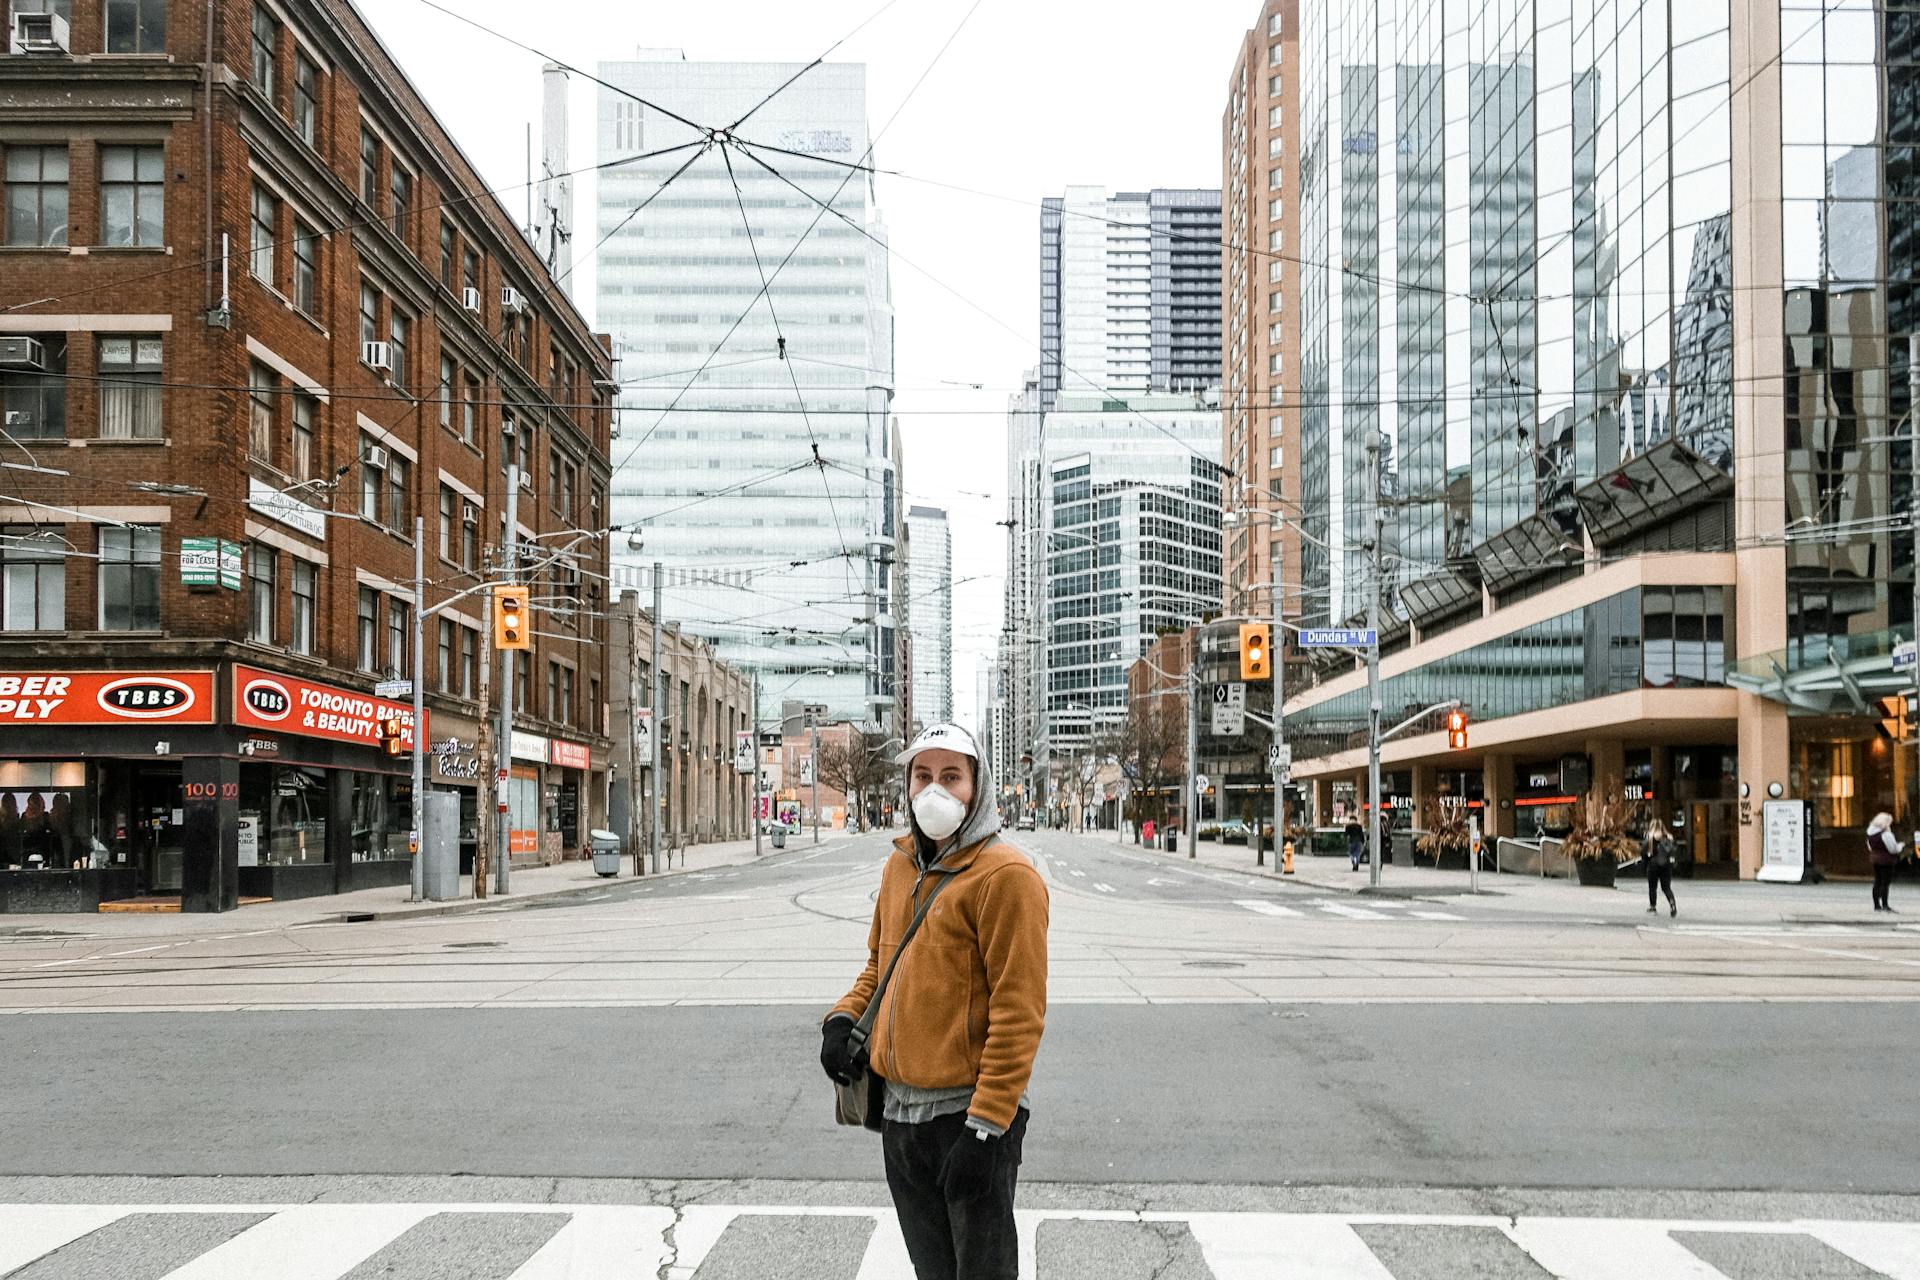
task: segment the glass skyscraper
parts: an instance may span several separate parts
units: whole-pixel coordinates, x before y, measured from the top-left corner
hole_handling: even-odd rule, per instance
[[[1762,798],[1806,801],[1821,854],[1845,866],[1872,811],[1916,817],[1915,748],[1889,738],[1881,699],[1913,685],[1890,651],[1913,631],[1912,434],[1920,112],[1920,11],[1870,0],[1356,0],[1301,8],[1301,499],[1297,509],[1308,616],[1336,624],[1360,617],[1379,588],[1388,722],[1456,691],[1474,719],[1469,752],[1449,752],[1436,732],[1389,744],[1387,791],[1424,803],[1451,793],[1485,806],[1490,832],[1525,836],[1564,828],[1574,794],[1680,824],[1687,863],[1703,873],[1754,874],[1762,862]],[[1316,686],[1289,699],[1288,729],[1313,750],[1295,769],[1325,802],[1364,766],[1362,675],[1341,660],[1322,660]],[[1368,457],[1381,459],[1382,572],[1371,572]]]
[[[826,704],[832,717],[897,729],[899,480],[889,413],[894,383],[887,244],[868,175],[853,168],[868,159],[865,68],[841,64],[700,63],[664,54],[599,65],[600,77],[666,110],[604,88],[599,93],[598,318],[620,341],[621,435],[613,444],[612,523],[637,529],[614,543],[616,587],[648,588],[646,565],[664,563],[664,617],[712,640],[721,659],[760,670],[768,698]],[[701,146],[620,165],[617,160],[701,140],[701,134],[667,112],[708,127],[736,126],[740,147]]]

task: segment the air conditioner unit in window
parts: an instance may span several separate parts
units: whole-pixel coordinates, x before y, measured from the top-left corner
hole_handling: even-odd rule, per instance
[[[6,411],[4,417],[5,425],[9,430],[32,427],[35,423],[34,415],[26,411]]]
[[[462,520],[465,525],[477,525],[481,509],[473,503],[464,503],[462,509]]]
[[[385,447],[377,445],[368,445],[364,451],[361,460],[364,465],[376,469],[385,469],[390,461],[388,452]]]
[[[390,371],[392,366],[390,344],[385,342],[362,342],[362,362],[374,369],[385,372]]]
[[[23,336],[0,336],[0,367],[43,371],[45,367],[45,352],[40,342],[34,338]]]
[[[510,286],[503,286],[501,294],[501,304],[504,309],[517,314],[525,309],[526,301],[523,295],[516,289]]]
[[[16,54],[68,55],[70,51],[68,20],[55,13],[16,13],[13,20],[11,50]]]
[[[462,289],[462,301],[464,309],[470,313],[479,314],[482,310],[482,296],[479,288],[467,287]]]

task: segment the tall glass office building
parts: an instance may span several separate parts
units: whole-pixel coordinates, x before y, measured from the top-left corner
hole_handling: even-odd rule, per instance
[[[1300,94],[1303,243],[1300,389],[1303,576],[1309,614],[1334,623],[1361,617],[1373,590],[1368,458],[1379,458],[1386,720],[1459,695],[1474,719],[1468,752],[1447,752],[1444,733],[1422,733],[1387,745],[1388,793],[1417,825],[1442,795],[1483,806],[1490,832],[1523,837],[1565,829],[1573,798],[1623,802],[1639,822],[1657,816],[1682,826],[1686,864],[1701,874],[1755,875],[1762,863],[1767,798],[1810,805],[1816,854],[1843,871],[1858,860],[1859,832],[1876,809],[1916,819],[1915,753],[1885,698],[1913,686],[1891,649],[1914,630],[1912,388],[1917,360],[1913,273],[1920,250],[1920,10],[1873,0],[1358,0],[1303,7]],[[1364,764],[1364,675],[1336,659],[1287,704],[1298,764],[1324,813],[1349,794]]]
[[[600,64],[599,76],[666,111],[603,87],[598,99],[598,319],[620,341],[621,436],[613,442],[612,522],[639,530],[614,544],[616,586],[648,589],[647,565],[664,563],[664,617],[712,640],[721,659],[758,669],[770,699],[826,704],[831,718],[870,722],[893,732],[899,680],[898,474],[889,414],[894,378],[888,254],[868,175],[855,171],[868,148],[864,66],[840,64],[704,63],[644,52],[638,61]],[[666,112],[709,127],[725,127],[753,112],[735,131],[750,155],[695,148],[619,165],[618,160],[698,140],[702,135]]]

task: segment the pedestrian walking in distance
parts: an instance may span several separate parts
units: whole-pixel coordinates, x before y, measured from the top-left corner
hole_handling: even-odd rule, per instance
[[[1356,819],[1350,817],[1345,827],[1345,833],[1351,869],[1357,872],[1365,847],[1366,833]]]
[[[1893,819],[1891,814],[1882,811],[1872,819],[1867,832],[1867,850],[1873,874],[1873,906],[1876,911],[1893,911],[1889,903],[1889,892],[1892,878],[1901,850],[1900,840],[1892,831]]]
[[[896,841],[884,867],[869,934],[867,963],[853,987],[824,1019],[821,1061],[829,1076],[843,1083],[862,1065],[884,1082],[883,1157],[886,1177],[917,1280],[1018,1280],[1014,1195],[1030,1108],[1027,1091],[1045,1022],[1049,897],[1042,877],[1025,854],[997,838],[1001,826],[990,769],[967,730],[944,723],[924,730],[895,760],[907,769],[910,800],[909,834]],[[896,953],[901,957],[887,982],[864,1049],[853,1050],[851,1036]],[[899,943],[930,893],[939,894],[904,947]]]
[[[1645,838],[1643,861],[1648,880],[1649,912],[1657,912],[1659,893],[1664,890],[1671,916],[1677,916],[1677,905],[1672,888],[1675,842],[1672,833],[1663,821],[1655,817],[1650,822]]]

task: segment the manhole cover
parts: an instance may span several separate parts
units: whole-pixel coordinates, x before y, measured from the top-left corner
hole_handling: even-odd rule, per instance
[[[1184,961],[1184,967],[1203,969],[1222,970],[1237,969],[1246,967],[1243,962],[1215,960]]]
[[[448,949],[484,949],[501,947],[503,943],[496,941],[471,941],[445,944]]]

